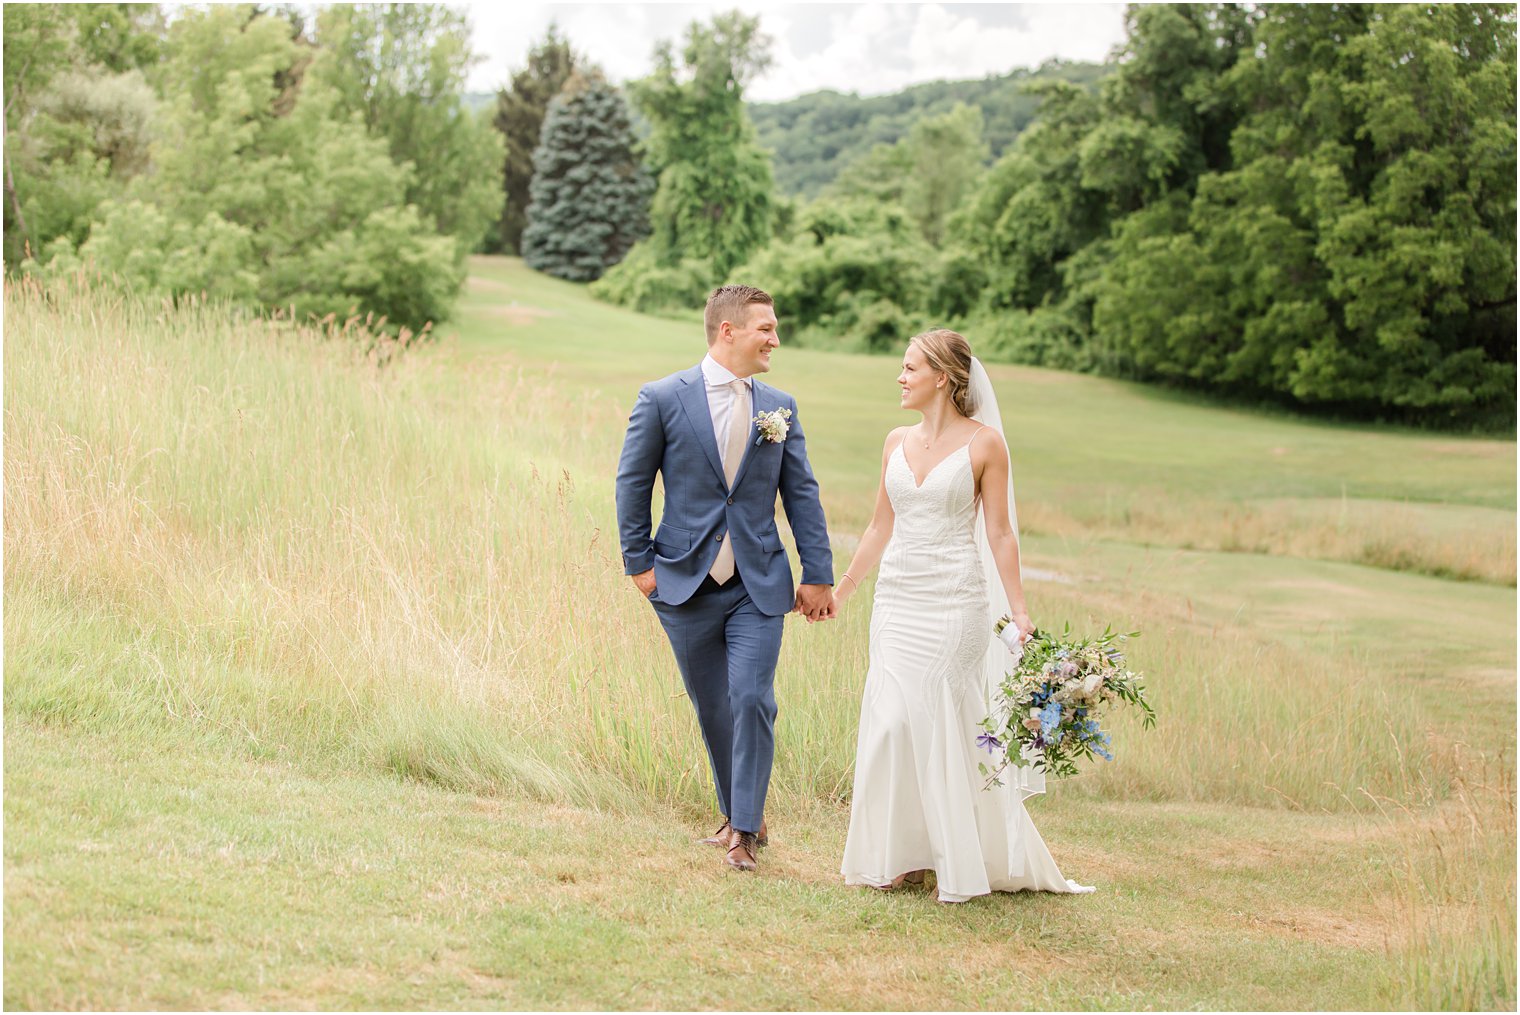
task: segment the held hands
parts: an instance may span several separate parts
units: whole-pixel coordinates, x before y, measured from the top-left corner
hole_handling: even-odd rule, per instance
[[[797,592],[794,611],[806,617],[809,623],[833,619],[836,615],[836,602],[833,588],[827,585],[800,585]],[[657,587],[653,569],[630,576],[633,583],[638,590],[646,599],[654,593]]]
[[[836,616],[834,592],[831,586],[818,584],[805,584],[798,587],[794,611],[806,617],[809,623],[832,619]]]

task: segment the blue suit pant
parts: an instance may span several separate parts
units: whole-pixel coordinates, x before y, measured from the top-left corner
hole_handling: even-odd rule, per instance
[[[720,810],[738,831],[759,832],[774,757],[774,725],[777,713],[773,686],[785,617],[761,614],[737,577],[726,586],[698,594],[677,607],[659,602],[658,589],[650,599],[668,637],[706,744]]]

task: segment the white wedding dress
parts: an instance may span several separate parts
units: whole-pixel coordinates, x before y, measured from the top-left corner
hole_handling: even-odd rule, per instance
[[[1028,768],[1009,768],[1002,774],[1003,785],[987,789],[977,763],[993,759],[975,743],[992,694],[1012,657],[993,635],[989,604],[1002,598],[989,599],[989,560],[984,560],[969,446],[950,453],[918,485],[900,445],[890,456],[883,481],[895,514],[894,530],[881,562],[870,626],[869,663],[862,704],[850,822],[841,869],[847,884],[886,887],[899,875],[921,869],[935,870],[940,901],[959,902],[994,891],[1089,892],[1062,875],[1024,807],[1026,797],[1044,791],[1044,777]]]

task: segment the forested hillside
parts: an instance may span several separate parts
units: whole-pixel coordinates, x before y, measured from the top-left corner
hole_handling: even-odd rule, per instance
[[[914,86],[893,94],[867,97],[824,90],[784,102],[750,104],[749,109],[761,147],[771,150],[776,184],[783,195],[814,197],[844,169],[865,155],[876,145],[893,144],[905,138],[916,121],[948,113],[959,103],[981,108],[985,121],[985,138],[994,157],[998,157],[1038,113],[1039,99],[1026,89],[1036,81],[1061,80],[1089,88],[1112,69],[1106,65],[1052,61],[1035,70],[1021,68],[1004,75],[964,81],[937,81]]]
[[[1199,389],[1244,404],[1274,403],[1342,417],[1461,427],[1512,428],[1515,402],[1515,9],[1513,5],[1212,5],[1132,5],[1126,12],[1126,42],[1093,87],[1048,73],[1005,81],[991,112],[942,84],[872,101],[818,95],[779,107],[746,107],[737,99],[758,61],[750,25],[716,24],[657,74],[682,102],[633,101],[668,142],[649,154],[660,184],[651,206],[651,238],[595,283],[597,295],[647,311],[697,306],[712,285],[741,278],[774,294],[794,343],[895,353],[918,330],[949,326],[965,333],[982,356]],[[899,139],[883,144],[893,103],[923,103],[898,114]],[[1018,100],[1038,110],[1010,142]],[[786,181],[817,196],[788,196]],[[794,154],[811,144],[811,168]]]
[[[10,4],[5,11],[5,269],[49,281],[89,268],[144,294],[221,297],[255,311],[334,319],[372,315],[388,331],[421,333],[455,313],[470,252],[519,253],[544,273],[594,284],[593,295],[647,312],[691,312],[715,285],[742,279],[775,295],[793,344],[894,353],[925,327],[958,328],[985,358],[1135,379],[1347,418],[1504,430],[1513,427],[1516,384],[1516,25],[1514,4],[1130,5],[1123,44],[1104,65],[1052,63],[978,81],[938,81],[873,99],[824,91],[781,104],[749,105],[744,90],[772,65],[760,18],[722,13],[657,46],[649,75],[584,95],[605,74],[551,27],[486,113],[462,92],[472,57],[467,17],[446,5],[350,5],[268,11],[252,6]]]

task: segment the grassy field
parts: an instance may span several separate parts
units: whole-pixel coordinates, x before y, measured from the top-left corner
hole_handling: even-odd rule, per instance
[[[699,325],[626,314],[503,259],[476,259],[461,318],[437,344],[381,367],[346,343],[197,306],[172,309],[99,294],[7,286],[5,400],[5,1000],[8,1007],[1089,1008],[1514,1008],[1515,996],[1515,443],[1322,424],[1211,408],[1137,386],[1036,370],[993,368],[1014,452],[1027,559],[1036,621],[1133,625],[1162,720],[1150,734],[1118,724],[1119,761],[1057,787],[1031,807],[1064,872],[1100,889],[1089,897],[999,897],[943,908],[921,891],[880,897],[837,882],[868,618],[861,608],[826,626],[790,622],[779,679],[779,754],[769,815],[774,840],[758,877],[729,876],[692,838],[713,822],[700,743],[656,622],[620,573],[612,511],[611,471],[636,386],[700,358]],[[837,547],[848,546],[868,513],[882,435],[897,423],[894,361],[782,348],[770,379],[798,396]]]

